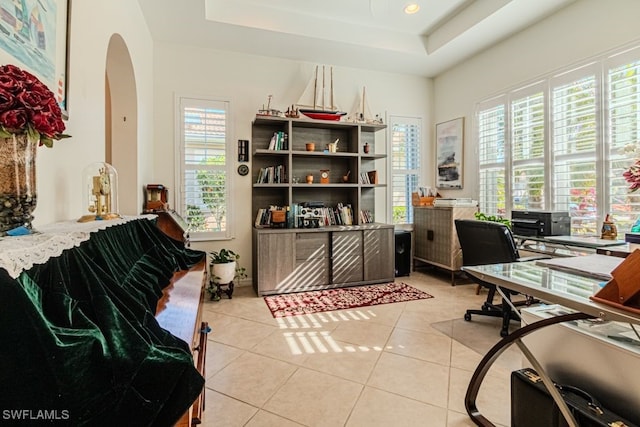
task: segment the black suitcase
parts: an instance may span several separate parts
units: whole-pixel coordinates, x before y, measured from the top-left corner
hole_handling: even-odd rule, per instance
[[[533,369],[526,368],[512,372],[511,379],[511,427],[567,427],[568,425],[562,414],[550,395],[541,379]],[[588,393],[575,387],[555,384],[580,427],[636,427],[638,426],[604,408],[595,398]]]

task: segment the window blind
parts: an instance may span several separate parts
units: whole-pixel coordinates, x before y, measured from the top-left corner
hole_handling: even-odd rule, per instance
[[[478,139],[479,153],[479,206],[484,213],[494,215],[506,215],[506,184],[505,179],[506,175],[505,162],[506,158],[505,147],[505,104],[487,106],[477,113],[479,141]]]
[[[512,209],[523,210],[545,209],[544,197],[545,177],[544,163],[545,159],[545,118],[544,93],[536,90],[536,93],[511,101],[511,131],[512,179],[511,183],[512,191]]]
[[[607,94],[609,123],[611,124],[609,133],[608,162],[610,187],[609,194],[609,211],[620,228],[630,230],[635,221],[640,215],[640,194],[628,192],[629,183],[623,178],[624,171],[640,157],[640,134],[639,122],[640,116],[640,59],[614,67],[608,70],[607,81]]]
[[[568,210],[572,219],[571,228],[572,234],[599,234],[598,220],[597,177],[597,113],[597,80],[595,75],[587,75],[552,88],[552,118],[553,128],[552,133],[554,176],[553,182],[555,210]]]
[[[228,237],[228,183],[227,179],[228,121],[228,102],[182,98],[180,102],[181,122],[181,150],[182,158],[180,182],[181,195],[180,212],[188,223],[192,239],[205,238]]]
[[[395,116],[390,116],[391,147],[392,189],[393,224],[413,223],[413,209],[411,199],[411,193],[417,190],[419,183],[420,157],[421,127],[421,119]]]

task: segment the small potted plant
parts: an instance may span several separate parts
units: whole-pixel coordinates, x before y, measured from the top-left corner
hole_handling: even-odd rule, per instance
[[[238,262],[240,255],[228,249],[222,249],[218,251],[209,252],[210,277],[208,290],[211,294],[211,300],[219,300],[223,285],[228,288],[224,291],[231,300],[234,286],[233,280],[237,278],[246,278],[246,269],[240,266]]]

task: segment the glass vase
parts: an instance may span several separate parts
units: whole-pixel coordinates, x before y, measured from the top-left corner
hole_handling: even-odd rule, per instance
[[[32,228],[33,212],[35,210],[37,198],[36,193],[36,151],[39,144],[39,138],[30,138],[28,134],[13,134],[8,137],[0,137],[0,236],[4,236],[13,231],[17,234],[24,234],[30,232]]]

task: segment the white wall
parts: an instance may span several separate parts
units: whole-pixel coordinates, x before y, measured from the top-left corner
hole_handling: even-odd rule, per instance
[[[234,143],[233,170],[231,177],[231,191],[234,211],[229,217],[233,220],[234,236],[233,241],[194,243],[194,247],[209,251],[224,247],[229,248],[241,254],[241,264],[249,269],[251,265],[251,236],[253,219],[251,212],[251,174],[242,178],[234,171],[238,165],[234,142],[241,138],[251,140],[251,123],[258,109],[267,103],[268,95],[273,95],[271,107],[285,111],[287,106],[297,102],[311,77],[316,64],[307,63],[170,44],[157,43],[154,51],[155,95],[155,177],[157,182],[168,186],[171,207],[176,205],[174,136],[176,132],[174,114],[175,96],[207,96],[230,101],[233,119],[231,132]],[[337,104],[345,111],[350,111],[365,85],[369,107],[373,115],[380,114],[406,115],[425,118],[425,128],[430,120],[432,95],[430,80],[414,76],[383,73],[364,70],[335,67],[334,72],[334,85]],[[425,137],[423,144],[430,143]]]
[[[34,226],[61,220],[76,219],[85,213],[82,197],[82,170],[90,163],[105,160],[105,71],[107,47],[112,34],[119,33],[127,44],[136,74],[139,112],[138,144],[141,162],[139,166],[139,183],[120,183],[120,186],[134,186],[136,192],[141,193],[142,183],[150,181],[152,176],[152,115],[153,105],[152,98],[153,82],[152,41],[137,2],[129,0],[96,1],[92,0],[73,0],[71,9],[72,19],[70,30],[68,92],[68,104],[69,118],[66,132],[71,138],[55,142],[53,148],[40,147],[38,151],[37,168],[38,203],[34,215]],[[0,63],[12,62],[9,57],[0,55]]]
[[[543,21],[447,71],[434,79],[434,122],[438,123],[461,116],[465,116],[464,189],[446,192],[449,197],[478,197],[477,174],[477,144],[473,131],[475,106],[478,101],[553,71],[579,62],[635,40],[640,40],[640,26],[637,21],[640,14],[640,1],[634,0],[579,0]]]

